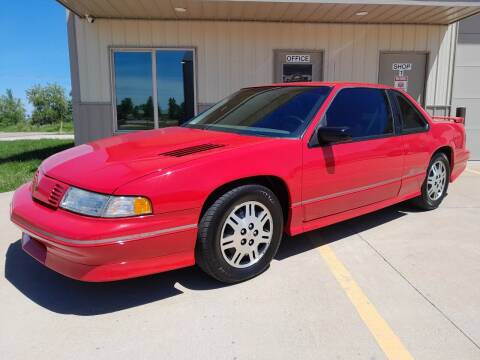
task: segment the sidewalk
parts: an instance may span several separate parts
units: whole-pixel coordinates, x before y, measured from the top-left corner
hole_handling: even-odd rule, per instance
[[[51,132],[0,132],[0,141],[24,140],[28,140],[51,139],[74,139],[74,134],[63,134]]]

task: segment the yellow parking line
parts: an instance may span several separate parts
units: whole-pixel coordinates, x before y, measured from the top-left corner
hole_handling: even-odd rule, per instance
[[[470,169],[466,169],[467,172],[473,173],[479,175],[480,175],[480,172],[475,170]]]
[[[332,249],[328,245],[324,245],[318,248],[321,255],[336,279],[345,292],[361,318],[372,334],[388,359],[414,359],[408,351],[401,341],[382,317],[342,263],[336,256]]]

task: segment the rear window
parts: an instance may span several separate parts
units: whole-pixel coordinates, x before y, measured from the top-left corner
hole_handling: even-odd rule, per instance
[[[401,121],[401,129],[402,133],[410,133],[415,132],[424,131],[429,128],[427,123],[423,117],[409,100],[399,92],[395,91],[394,96],[396,100]]]

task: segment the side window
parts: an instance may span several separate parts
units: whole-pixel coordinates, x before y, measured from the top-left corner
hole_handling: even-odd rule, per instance
[[[401,94],[397,92],[394,92],[396,98],[401,119],[401,125],[402,133],[410,133],[414,132],[423,131],[427,129],[428,127],[427,123],[421,115],[413,105]]]
[[[322,126],[337,127],[348,127],[353,139],[381,136],[389,134],[393,134],[393,119],[385,91],[381,89],[367,88],[347,88],[340,91],[335,97],[332,103],[326,112],[322,122]]]

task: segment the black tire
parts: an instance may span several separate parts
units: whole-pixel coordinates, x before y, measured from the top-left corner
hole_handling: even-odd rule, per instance
[[[247,280],[260,274],[267,269],[271,261],[275,255],[280,244],[283,233],[283,215],[282,208],[278,199],[272,191],[265,187],[260,185],[253,184],[251,185],[243,185],[226,192],[215,201],[206,211],[202,217],[199,225],[197,242],[196,247],[196,263],[201,269],[214,278],[225,283],[235,283]],[[254,201],[259,203],[266,207],[270,213],[273,227],[269,230],[272,232],[270,243],[262,255],[256,262],[247,267],[242,268],[234,267],[227,262],[222,252],[220,243],[224,224],[231,213],[237,206],[250,201]]]
[[[436,153],[432,158],[427,169],[426,176],[421,188],[421,196],[418,197],[411,200],[411,204],[420,209],[425,210],[432,210],[437,208],[441,203],[447,194],[450,176],[450,165],[449,161],[447,157],[444,153]],[[428,178],[433,166],[439,161],[442,162],[445,167],[446,171],[446,178],[444,187],[442,192],[440,196],[435,200],[431,198],[428,194],[428,186],[427,182]]]

